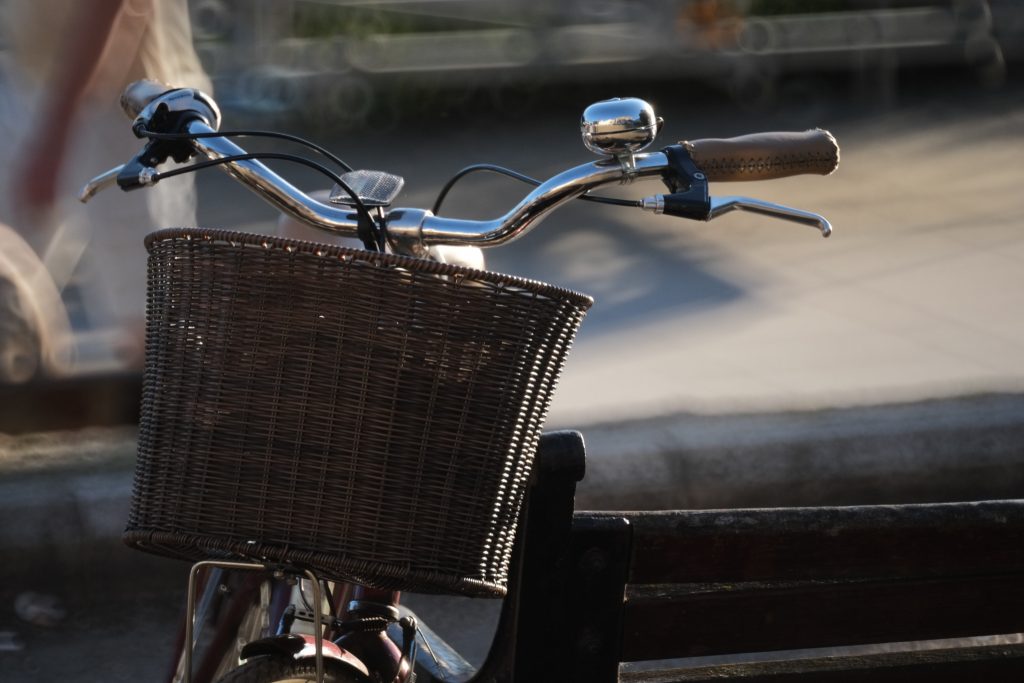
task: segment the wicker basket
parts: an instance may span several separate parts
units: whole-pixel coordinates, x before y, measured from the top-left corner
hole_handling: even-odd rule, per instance
[[[239,233],[177,228],[150,235],[146,359],[137,469],[125,541],[136,548],[190,560],[236,557],[280,562],[310,568],[326,577],[394,589],[500,596],[504,594],[513,536],[539,433],[556,379],[590,298],[533,281],[408,258]]]

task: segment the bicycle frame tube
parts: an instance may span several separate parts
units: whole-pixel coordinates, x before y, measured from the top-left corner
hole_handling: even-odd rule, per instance
[[[192,683],[192,663],[194,646],[195,608],[199,572],[207,568],[215,568],[257,571],[265,571],[267,566],[257,563],[218,561],[201,561],[193,565],[189,577],[186,610],[184,646],[184,683]],[[313,611],[313,625],[315,637],[315,653],[317,682],[324,683],[324,670],[322,644],[323,624],[319,607],[322,601],[319,579],[307,570],[305,574],[310,581],[313,591],[313,603],[316,607]]]
[[[195,627],[190,628],[183,620],[177,639],[176,654],[167,677],[168,681],[186,681],[185,671],[192,667],[191,683],[212,683],[221,662],[237,637],[244,613],[250,608],[259,591],[259,585],[265,580],[271,581],[274,587],[270,592],[270,603],[267,607],[271,628],[280,623],[283,614],[290,601],[291,587],[283,580],[259,571],[225,572],[224,569],[255,569],[263,565],[205,563],[202,567],[212,567],[211,572],[202,572],[202,580],[196,575],[192,586],[194,611],[192,625],[205,610],[194,602],[202,589],[204,601],[209,601],[209,595],[220,592],[222,583],[232,585],[224,594],[226,601],[219,609],[221,616],[206,641],[204,655],[197,664],[193,662],[190,653],[183,649],[188,637],[195,641]],[[342,621],[349,619],[349,605],[352,600],[398,609],[401,592],[371,588],[359,585],[339,582],[334,585],[335,620]],[[375,670],[402,671],[401,653],[396,646],[383,642],[378,636],[356,638],[351,644],[361,651],[361,658],[374,665]],[[325,623],[324,642],[336,640],[343,634]],[[269,643],[282,636],[272,632],[259,643]],[[240,582],[229,581],[232,576],[244,577]]]
[[[254,572],[227,572],[221,569],[214,568],[197,578],[196,590],[202,590],[202,597],[196,606],[194,624],[208,616],[211,610],[217,611],[216,623],[209,626],[211,633],[205,638],[204,653],[197,666],[193,664],[192,683],[211,683],[238,634],[246,614],[259,592],[265,578]],[[186,621],[183,617],[175,638],[174,655],[166,679],[170,683],[181,683],[184,679],[186,653],[184,647],[185,641]],[[212,602],[223,599],[222,603],[214,607]]]

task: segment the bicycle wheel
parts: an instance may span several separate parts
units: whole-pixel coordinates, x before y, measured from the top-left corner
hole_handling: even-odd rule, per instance
[[[316,681],[316,664],[314,659],[306,658],[299,660],[278,656],[259,656],[247,660],[244,664],[225,675],[218,683],[312,683]],[[359,683],[367,679],[334,659],[324,659],[324,683]]]

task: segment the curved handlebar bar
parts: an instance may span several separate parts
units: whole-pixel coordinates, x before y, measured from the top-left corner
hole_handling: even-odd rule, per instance
[[[541,184],[502,217],[487,221],[457,219],[438,216],[427,210],[410,208],[395,208],[386,213],[385,224],[389,240],[403,252],[418,251],[417,245],[453,244],[487,246],[504,244],[524,234],[552,210],[567,201],[603,185],[625,182],[640,177],[660,176],[668,167],[665,154],[657,152],[634,157],[632,167],[627,169],[615,159],[606,159],[581,165],[558,174]],[[286,213],[304,223],[339,235],[355,237],[358,229],[358,216],[351,208],[319,202],[295,187],[259,161],[245,160],[225,164],[226,171]],[[204,155],[212,159],[245,154],[244,150],[226,138],[205,137],[195,139],[192,144]],[[196,120],[187,125],[190,135],[214,132],[205,122]]]
[[[399,208],[379,212],[381,229],[394,251],[422,256],[430,245],[449,244],[487,246],[504,244],[524,234],[557,207],[596,188],[614,183],[625,184],[642,179],[661,178],[672,192],[647,198],[640,204],[647,210],[706,221],[732,210],[743,209],[815,226],[826,237],[832,226],[820,215],[744,197],[710,198],[706,181],[768,179],[804,173],[830,174],[838,163],[838,145],[827,131],[761,134],[725,140],[697,140],[675,145],[658,152],[641,153],[661,124],[651,125],[650,105],[639,100],[615,100],[594,104],[584,114],[583,133],[615,153],[559,173],[538,186],[502,217],[482,221],[447,218],[423,209]],[[182,144],[186,154],[199,154],[213,161],[243,155],[247,152],[226,137],[216,135],[220,117],[214,101],[202,92],[186,89],[172,90],[151,97],[155,89],[134,84],[125,92],[133,105],[125,110],[137,115],[132,129],[141,137],[148,135],[153,121],[173,126],[179,141],[164,148],[155,148],[168,137],[153,136],[143,153],[124,166],[96,177],[83,188],[80,198],[85,202],[99,190],[117,182],[124,190],[151,185],[160,178],[153,168],[169,155],[180,160]],[[342,236],[358,236],[361,215],[348,206],[317,201],[255,159],[228,159],[221,167],[282,211],[304,223]]]

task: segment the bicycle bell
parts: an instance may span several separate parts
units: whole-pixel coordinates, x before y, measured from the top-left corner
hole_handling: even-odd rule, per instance
[[[618,156],[629,156],[645,148],[654,140],[660,129],[663,121],[657,117],[651,105],[640,98],[615,98],[597,102],[587,107],[583,113],[581,121],[581,130],[584,143],[589,150],[597,154],[608,154]]]

